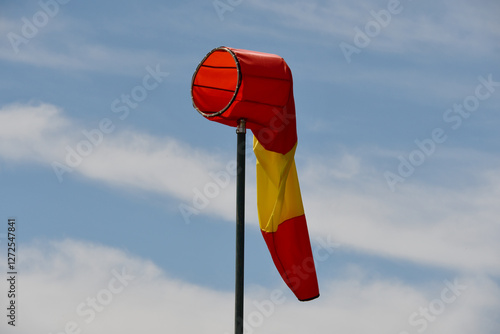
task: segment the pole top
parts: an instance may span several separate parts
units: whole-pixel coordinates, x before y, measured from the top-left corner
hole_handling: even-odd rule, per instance
[[[238,125],[236,129],[236,133],[246,133],[246,120],[243,118],[239,120]]]

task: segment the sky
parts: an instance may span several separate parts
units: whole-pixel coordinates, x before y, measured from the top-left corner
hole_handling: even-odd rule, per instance
[[[493,0],[467,1],[463,0],[305,1],[264,0],[111,1],[44,0],[0,2],[0,255],[1,333],[29,334],[166,332],[171,333],[233,333],[234,310],[235,178],[236,138],[234,128],[207,121],[193,109],[190,93],[191,78],[198,64],[211,49],[224,46],[276,54],[284,58],[293,72],[298,138],[296,161],[320,288],[320,299],[299,303],[277,273],[258,227],[255,188],[255,158],[251,149],[251,133],[247,133],[245,300],[245,333],[334,333],[413,334],[417,333],[494,334],[500,332],[500,131],[500,43],[500,2]],[[8,297],[9,283],[7,251],[9,219],[15,219],[16,269],[16,298]],[[7,307],[14,298],[16,309],[15,326],[10,326]]]

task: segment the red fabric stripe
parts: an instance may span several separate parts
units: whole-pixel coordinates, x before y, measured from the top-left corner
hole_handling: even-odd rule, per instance
[[[273,233],[261,231],[271,254],[273,260],[280,274],[285,282],[300,301],[307,301],[319,297],[319,290],[314,262],[306,223],[305,214],[288,220],[280,224],[277,231]]]

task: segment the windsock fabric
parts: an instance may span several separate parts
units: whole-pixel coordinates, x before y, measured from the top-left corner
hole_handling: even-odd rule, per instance
[[[210,120],[236,127],[240,119],[246,119],[246,125],[254,134],[254,150],[257,160],[257,203],[260,228],[273,260],[282,278],[299,300],[304,301],[317,298],[319,294],[317,278],[294,158],[297,141],[292,74],[284,59],[276,55],[252,51],[222,47],[213,50],[203,59],[193,76],[191,92],[194,106],[203,116]]]

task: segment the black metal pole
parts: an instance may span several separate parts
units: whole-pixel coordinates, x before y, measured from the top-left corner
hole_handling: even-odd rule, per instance
[[[245,119],[241,119],[236,130],[237,136],[237,169],[236,192],[236,260],[235,283],[235,334],[243,334],[243,329],[244,287],[244,219],[245,197],[245,160],[246,138],[246,128]]]

